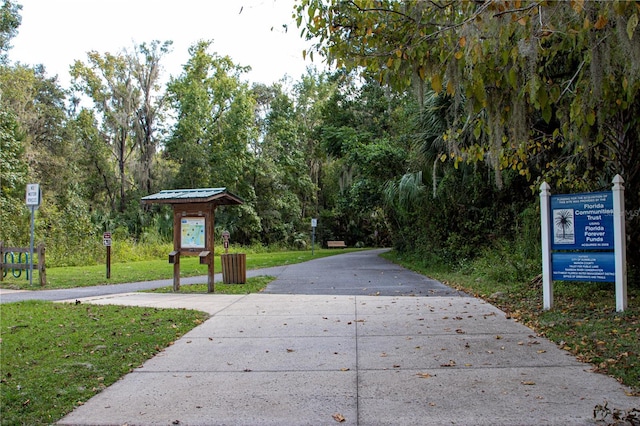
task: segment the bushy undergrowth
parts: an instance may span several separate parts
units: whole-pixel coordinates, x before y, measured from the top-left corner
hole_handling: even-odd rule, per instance
[[[458,270],[463,273],[480,275],[485,277],[489,280],[500,283],[507,283],[517,281],[529,281],[541,273],[541,252],[532,250],[530,244],[522,241],[515,242],[501,241],[494,243],[492,247],[483,249],[481,253],[473,260],[464,262],[458,265]],[[539,244],[536,248],[540,250]]]
[[[104,264],[106,260],[106,249],[101,238],[98,240],[93,239],[70,249],[53,245],[46,245],[46,267],[90,266],[88,265]],[[119,262],[132,262],[156,259],[166,256],[173,248],[172,243],[163,242],[149,243],[140,243],[130,239],[118,240],[120,239],[113,239],[111,249],[111,258],[115,259]]]
[[[138,242],[130,238],[121,239],[116,237],[112,239],[111,254],[111,262],[126,263],[155,260],[165,258],[173,249],[173,242],[159,240]],[[106,249],[101,239],[83,244],[84,249],[76,249],[68,250],[52,246],[46,246],[46,264],[48,268],[61,267],[103,265],[106,260]],[[236,253],[240,252],[250,254],[270,253],[295,250],[284,245],[271,245],[267,246],[257,243],[248,246],[233,244],[228,248],[228,253]],[[219,238],[214,250],[217,255],[226,252]],[[321,248],[316,244],[316,249]]]

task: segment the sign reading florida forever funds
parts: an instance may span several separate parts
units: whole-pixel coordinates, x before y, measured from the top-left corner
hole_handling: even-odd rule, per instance
[[[561,195],[551,195],[551,201],[552,223],[553,229],[552,250],[571,250],[575,249],[588,250],[613,250],[614,246],[613,221],[613,201],[611,192],[588,193]]]
[[[544,181],[540,188],[542,258],[544,310],[553,307],[553,280],[570,281],[614,282],[616,289],[616,311],[623,311],[627,305],[624,188],[622,176],[616,175],[613,180],[612,191],[573,194],[551,195],[549,185]]]

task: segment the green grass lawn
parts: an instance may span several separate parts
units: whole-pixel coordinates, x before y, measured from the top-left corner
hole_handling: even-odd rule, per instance
[[[112,263],[110,280],[106,278],[106,265],[95,265],[76,267],[46,268],[47,284],[43,289],[38,283],[37,275],[33,279],[33,285],[29,286],[29,281],[24,274],[19,278],[14,278],[10,270],[0,283],[0,288],[11,289],[23,289],[32,290],[70,288],[131,282],[135,282],[165,279],[173,279],[173,265],[168,263],[168,259],[163,259],[125,263]],[[314,259],[354,251],[358,249],[342,249],[338,250],[316,249],[313,255],[310,250],[304,251],[293,251],[247,254],[247,269],[258,269],[302,262]],[[207,265],[200,265],[198,258],[193,256],[187,257],[183,256],[180,261],[180,267],[181,277],[187,277],[203,275],[207,275]],[[214,262],[214,269],[216,273],[221,272],[220,256],[216,256]]]
[[[92,305],[86,304],[65,304],[37,301],[0,304],[1,313],[0,318],[1,341],[0,416],[2,425],[47,425],[52,424],[133,369],[137,367],[207,318],[205,313],[187,310]]]
[[[247,294],[260,292],[266,287],[269,282],[273,281],[276,277],[268,276],[255,276],[247,279],[245,284],[233,284],[215,283],[215,294]],[[179,292],[182,293],[207,293],[208,289],[207,284],[193,284],[191,285],[181,285]],[[146,291],[153,293],[169,293],[173,292],[173,286],[167,286]]]

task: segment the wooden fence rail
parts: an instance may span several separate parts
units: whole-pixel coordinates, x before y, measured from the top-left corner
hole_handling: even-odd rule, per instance
[[[30,248],[9,247],[5,247],[3,242],[0,241],[0,281],[2,281],[5,275],[11,271],[20,271],[24,270],[28,272],[30,269],[30,263],[28,260]],[[38,272],[41,286],[45,286],[46,282],[45,259],[45,245],[41,242],[34,250],[34,255],[37,259],[37,263],[33,263],[33,270]],[[23,256],[24,252],[25,264],[20,261]],[[18,263],[16,263],[16,257],[19,259]]]

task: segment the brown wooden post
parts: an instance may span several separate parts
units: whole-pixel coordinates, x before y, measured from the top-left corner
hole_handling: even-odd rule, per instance
[[[0,241],[0,281],[4,280],[3,279],[4,272],[3,268],[4,260],[4,246],[2,241]]]
[[[38,271],[40,280],[40,284],[43,288],[46,284],[45,259],[45,247],[44,243],[40,243],[37,248],[38,258]]]
[[[107,244],[106,249],[106,279],[110,279],[111,271],[111,246]]]
[[[215,250],[214,252],[215,245],[214,224],[215,210],[216,206],[212,204],[209,204],[208,218],[206,218],[206,243],[206,247],[210,252],[208,267],[207,292],[214,293],[215,289],[214,277],[215,275],[214,265],[215,261]]]
[[[174,208],[174,248],[175,256],[173,266],[173,291],[177,293],[180,289],[180,261],[181,239],[181,215],[179,211],[179,206],[175,205]]]

